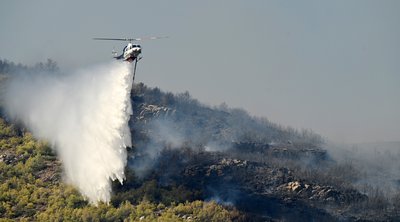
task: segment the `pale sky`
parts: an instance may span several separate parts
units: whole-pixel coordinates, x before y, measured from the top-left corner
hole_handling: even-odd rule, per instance
[[[356,142],[400,141],[400,0],[374,0],[345,0],[327,1],[323,0],[289,1],[245,0],[165,1],[61,1],[51,0],[21,1],[0,1],[0,58],[25,64],[31,64],[51,58],[57,61],[63,70],[74,70],[110,61],[112,48],[121,50],[125,43],[119,42],[92,41],[92,37],[138,37],[156,35],[169,35],[169,39],[141,42],[144,58],[140,61],[136,79],[152,87],[159,87],[165,91],[178,92],[189,91],[193,97],[208,105],[218,105],[224,102],[231,107],[243,108],[253,115],[266,117],[273,122],[286,126],[310,129],[333,141],[349,143]]]

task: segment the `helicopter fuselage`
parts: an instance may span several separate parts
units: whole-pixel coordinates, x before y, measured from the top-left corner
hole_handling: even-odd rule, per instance
[[[141,46],[139,45],[137,45],[130,43],[123,49],[123,53],[121,56],[115,57],[118,59],[122,59],[125,61],[131,62],[138,58],[141,53]]]

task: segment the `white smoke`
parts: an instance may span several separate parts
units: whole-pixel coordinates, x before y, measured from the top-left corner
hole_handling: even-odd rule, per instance
[[[60,75],[39,73],[32,75],[21,75],[10,80],[6,93],[5,106],[9,116],[23,122],[36,137],[45,139],[50,141],[62,161],[65,171],[66,180],[78,187],[81,193],[88,198],[91,203],[96,203],[100,201],[109,202],[111,192],[111,180],[117,179],[122,183],[124,176],[124,169],[127,160],[126,147],[131,145],[131,139],[128,121],[132,111],[130,100],[130,93],[132,85],[132,76],[130,64],[117,62],[90,68],[67,75]]]

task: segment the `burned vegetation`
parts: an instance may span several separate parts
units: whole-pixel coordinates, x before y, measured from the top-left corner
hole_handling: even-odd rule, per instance
[[[327,221],[347,220],[351,221],[368,220],[395,220],[399,218],[399,211],[396,205],[396,197],[388,197],[373,189],[366,192],[355,185],[363,176],[351,163],[341,164],[331,157],[325,148],[326,144],[322,137],[309,130],[301,131],[271,123],[267,119],[252,117],[241,109],[230,109],[225,106],[211,108],[200,104],[186,93],[176,95],[162,92],[157,88],[152,89],[138,83],[133,90],[132,102],[134,111],[130,124],[133,134],[133,146],[129,152],[127,172],[129,176],[125,185],[115,185],[116,193],[113,200],[114,204],[136,199],[138,190],[154,201],[166,204],[196,200],[213,201],[227,208],[238,210],[246,220],[251,220]]]

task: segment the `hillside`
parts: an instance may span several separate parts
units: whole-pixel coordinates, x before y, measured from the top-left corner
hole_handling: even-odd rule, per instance
[[[177,188],[170,190],[154,190],[154,182],[144,183],[136,189],[137,195],[131,201],[124,201],[114,205],[100,202],[96,205],[92,205],[72,186],[62,179],[63,175],[62,163],[56,156],[55,152],[46,141],[36,139],[19,123],[13,123],[5,114],[1,105],[0,132],[0,221],[127,221],[152,221],[156,220],[167,221],[185,221],[189,219],[197,221],[228,221],[234,218],[241,218],[240,214],[233,208],[225,208],[213,202],[207,202],[196,200],[190,202],[182,201],[175,201],[175,195],[181,191]],[[39,63],[33,67],[29,67],[0,60],[1,92],[4,93],[4,81],[16,74],[33,75],[37,72],[50,72],[56,74],[57,67],[53,61],[49,60],[45,64]],[[154,195],[162,195],[171,197],[168,205],[153,200]],[[133,183],[130,179],[126,184]]]
[[[175,95],[164,93],[156,88],[149,88],[139,83],[134,89],[133,96],[134,114],[130,124],[133,130],[134,146],[129,159],[129,166],[142,178],[156,180],[161,187],[178,184],[201,192],[200,198],[204,200],[214,200],[223,205],[234,206],[239,210],[256,218],[276,220],[299,220],[304,221],[319,220],[393,220],[399,216],[397,201],[400,195],[385,196],[380,189],[373,186],[363,185],[362,190],[357,184],[363,180],[363,171],[350,162],[339,162],[332,158],[325,148],[326,144],[320,136],[309,130],[298,131],[288,127],[282,127],[267,120],[249,116],[244,110],[223,107],[211,108],[201,104],[186,93]]]
[[[0,119],[0,192],[0,221],[12,221],[16,220],[23,221],[120,221],[124,220],[131,221],[151,221],[155,220],[168,221],[183,221],[187,218],[192,218],[197,221],[226,221],[238,217],[238,213],[231,209],[227,210],[213,202],[196,201],[165,205],[161,203],[149,201],[147,189],[151,189],[151,183],[139,188],[147,192],[137,192],[134,206],[130,201],[125,201],[115,206],[101,203],[97,206],[90,205],[73,187],[66,184],[61,180],[61,165],[46,142],[33,140],[31,133],[17,131],[14,126],[6,124],[4,120]],[[161,189],[158,193],[164,193]]]
[[[209,107],[192,98],[188,92],[178,94],[166,93],[157,88],[150,88],[139,82],[132,88],[131,97],[133,112],[129,124],[132,135],[132,147],[128,147],[128,163],[125,169],[126,179],[122,185],[116,181],[112,185],[113,191],[110,204],[102,203],[92,205],[72,186],[63,180],[62,163],[46,141],[37,140],[22,126],[11,121],[5,114],[0,121],[0,221],[59,221],[63,220],[70,221],[395,221],[400,219],[400,192],[388,196],[375,186],[358,186],[364,180],[362,171],[353,162],[340,162],[328,152],[327,145],[321,136],[309,130],[298,130],[273,123],[265,118],[252,117],[243,109],[232,109],[224,105],[217,107]],[[41,69],[53,72],[57,70],[50,60],[47,64],[33,68],[1,62],[0,74],[7,76],[19,69],[29,72]]]

